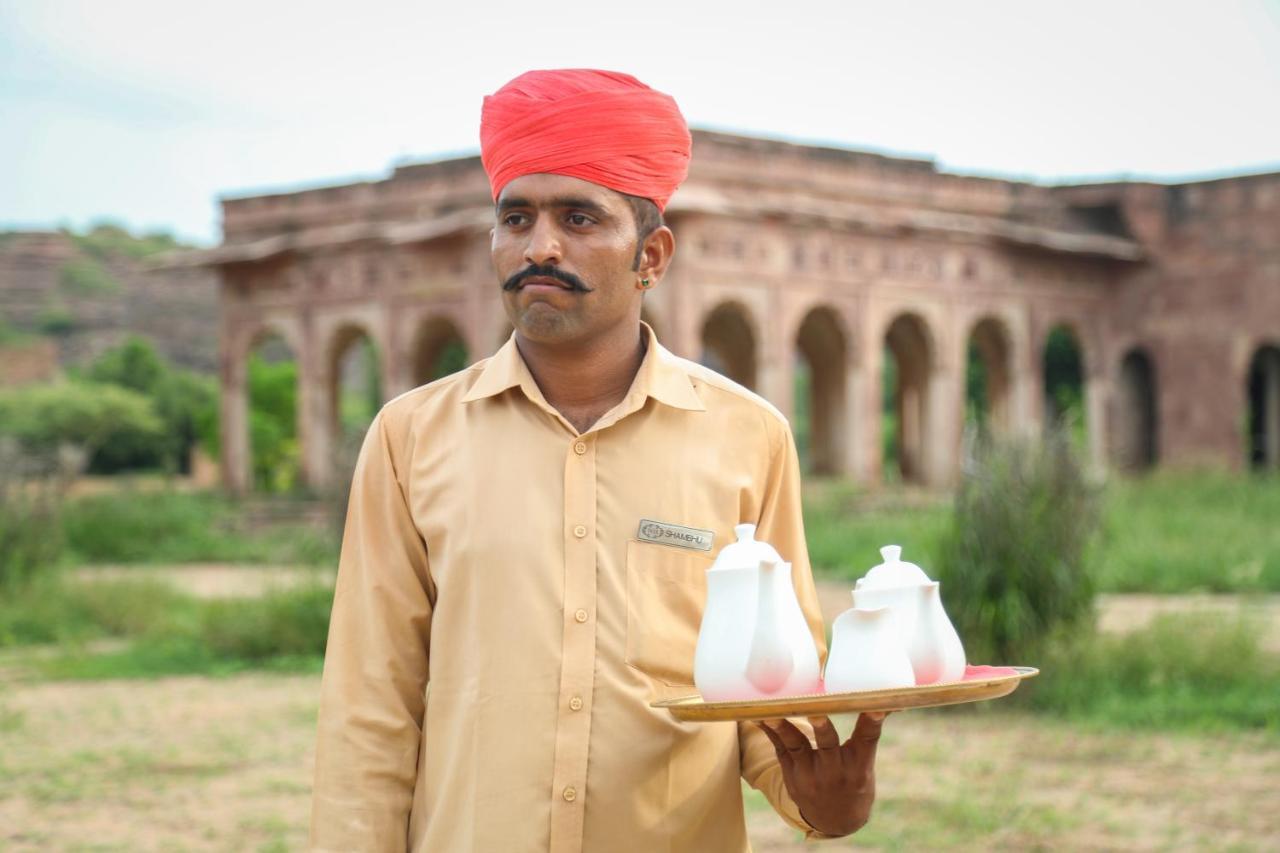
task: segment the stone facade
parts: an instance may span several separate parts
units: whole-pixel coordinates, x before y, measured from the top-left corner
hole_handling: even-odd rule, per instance
[[[1089,452],[1097,465],[1209,462],[1239,468],[1252,456],[1274,466],[1280,458],[1280,349],[1280,302],[1280,174],[1170,186],[1132,183],[1055,187],[941,173],[929,162],[696,131],[691,174],[666,211],[679,245],[668,278],[646,298],[645,315],[672,351],[710,364],[793,414],[794,373],[803,362],[810,372],[813,468],[873,485],[883,479],[881,412],[886,352],[896,364],[899,461],[902,477],[941,487],[954,480],[964,423],[965,372],[971,346],[985,363],[990,421],[997,430],[1031,434],[1047,420],[1042,358],[1050,331],[1065,326],[1080,348]],[[400,167],[386,180],[223,201],[225,243],[188,260],[220,271],[223,477],[233,491],[249,488],[245,365],[249,352],[268,335],[283,337],[299,360],[303,477],[316,488],[329,484],[335,440],[338,363],[345,348],[364,335],[376,342],[386,397],[428,381],[437,354],[451,341],[462,342],[473,360],[491,353],[510,334],[487,253],[492,206],[478,157]]]

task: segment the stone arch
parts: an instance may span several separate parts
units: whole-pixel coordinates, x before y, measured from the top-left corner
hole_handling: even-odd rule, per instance
[[[851,347],[846,327],[836,309],[820,304],[806,313],[795,335],[796,357],[796,388],[793,403],[797,443],[802,460],[813,473],[830,475],[843,472],[847,458],[848,414],[848,357]]]
[[[469,353],[464,337],[456,324],[450,318],[438,315],[428,318],[420,324],[414,335],[411,359],[413,384],[417,386],[425,384],[465,368],[469,362]]]
[[[362,436],[383,402],[380,353],[373,335],[363,326],[354,322],[345,322],[334,329],[324,350],[326,386],[323,390],[329,403],[326,414],[331,435],[336,436],[345,445],[357,442]]]
[[[1087,419],[1085,386],[1086,376],[1085,352],[1078,329],[1073,323],[1059,322],[1051,327],[1045,337],[1041,352],[1042,387],[1044,394],[1045,427],[1052,428],[1065,418],[1069,421],[1073,429],[1085,430]]]
[[[1156,373],[1153,361],[1145,349],[1136,346],[1127,352],[1121,362],[1117,387],[1114,433],[1114,461],[1118,469],[1128,471],[1142,471],[1153,467],[1158,460],[1158,397]]]
[[[883,385],[885,414],[891,416],[893,426],[885,431],[886,450],[885,459],[888,464],[896,458],[897,472],[904,482],[929,483],[930,472],[926,470],[931,416],[931,381],[936,355],[936,345],[927,323],[921,315],[908,311],[895,317],[884,333],[885,364]]]
[[[699,361],[705,365],[749,389],[755,390],[758,382],[758,336],[749,310],[739,302],[721,302],[706,315],[701,327],[702,354]]]
[[[283,492],[295,489],[302,484],[303,470],[301,435],[303,431],[302,376],[303,351],[298,340],[283,326],[272,323],[264,323],[254,327],[245,335],[243,348],[238,355],[243,411],[237,419],[243,423],[244,471],[244,490],[256,492]]]
[[[965,419],[977,424],[980,429],[989,429],[998,434],[1008,434],[1013,426],[1013,350],[1011,334],[1005,322],[997,317],[988,315],[980,318],[973,326],[967,338],[965,381]]]
[[[1248,440],[1248,464],[1254,470],[1280,471],[1280,344],[1266,344],[1257,348],[1250,361],[1246,381]]]

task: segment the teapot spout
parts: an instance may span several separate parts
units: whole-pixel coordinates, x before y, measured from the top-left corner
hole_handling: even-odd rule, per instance
[[[776,575],[780,565],[790,566],[770,560],[762,560],[758,566],[757,613],[748,662],[745,673],[749,682],[764,694],[772,694],[781,689],[791,675],[795,666],[794,655],[783,633],[780,596],[776,583]]]

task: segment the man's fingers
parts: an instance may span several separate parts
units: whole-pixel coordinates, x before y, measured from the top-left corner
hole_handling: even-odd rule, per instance
[[[820,749],[838,749],[840,745],[839,735],[828,717],[823,716],[808,718],[813,727],[817,746]]]
[[[770,721],[775,732],[783,742],[785,747],[789,752],[798,753],[805,753],[812,750],[809,739],[803,732],[787,719]]]
[[[873,765],[885,715],[881,714],[874,716],[868,713],[864,713],[859,716],[852,735],[842,748],[860,768],[867,768]]]

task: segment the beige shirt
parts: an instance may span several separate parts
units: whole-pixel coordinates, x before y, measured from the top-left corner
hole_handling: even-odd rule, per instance
[[[795,588],[823,658],[826,643],[804,542],[796,448],[787,422],[769,403],[716,373],[665,351],[646,325],[649,347],[627,397],[581,435],[545,400],[511,338],[494,357],[386,403],[367,434],[352,485],[323,677],[311,835],[313,849],[394,851],[627,851],[748,851],[740,777],[762,792],[789,824],[808,831],[785,787],[772,745],[752,723],[682,724],[650,701],[694,692],[691,668],[706,591],[705,572],[738,523],[751,522],[793,567]],[[642,519],[713,531],[713,548],[703,552],[640,540]]]

